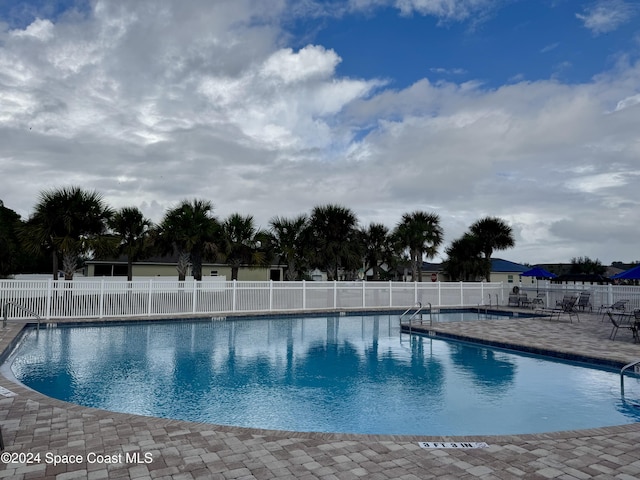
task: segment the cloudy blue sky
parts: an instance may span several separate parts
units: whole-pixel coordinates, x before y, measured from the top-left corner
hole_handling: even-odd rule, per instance
[[[289,216],[309,212],[314,205],[338,203],[353,209],[364,227],[374,221],[394,227],[403,213],[419,209],[440,214],[447,245],[483,215],[500,216],[513,227],[517,247],[499,255],[515,262],[568,262],[574,256],[588,256],[606,262],[640,260],[640,1],[623,0],[591,1],[555,0],[166,0],[44,1],[0,0],[0,200],[26,218],[42,190],[75,184],[101,192],[112,207],[135,205],[156,222],[182,199],[205,198],[213,202],[221,219],[235,212],[252,215],[263,228],[274,215]]]

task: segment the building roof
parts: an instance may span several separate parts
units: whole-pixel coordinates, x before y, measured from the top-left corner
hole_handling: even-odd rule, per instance
[[[521,273],[530,269],[531,267],[497,258],[491,258],[491,272],[498,273]],[[442,271],[444,267],[444,263],[438,263],[422,262],[422,272],[438,272]]]
[[[501,259],[497,258],[491,258],[491,272],[502,273],[522,273],[530,269],[531,267]]]
[[[439,272],[443,270],[444,266],[442,263],[438,263],[424,262],[423,260],[422,265],[422,271],[425,272]]]

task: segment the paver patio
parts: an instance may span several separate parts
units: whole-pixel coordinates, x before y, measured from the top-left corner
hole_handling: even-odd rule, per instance
[[[73,405],[50,398],[12,382],[4,370],[0,376],[0,385],[9,391],[0,395],[0,420],[7,454],[40,454],[40,460],[27,463],[24,457],[1,464],[0,478],[56,480],[118,478],[147,479],[291,479],[354,480],[359,478],[376,480],[397,479],[628,479],[640,478],[640,423],[588,430],[510,436],[450,437],[353,435],[322,433],[280,432],[202,424],[107,412]],[[609,340],[610,325],[600,321],[600,316],[580,314],[581,323],[558,322],[540,318],[522,318],[437,324],[427,328],[437,335],[444,334],[496,343],[526,346],[534,350],[549,350],[620,363],[640,359],[640,344],[632,343],[631,335],[621,331],[615,342]],[[418,441],[481,441],[489,443],[488,449],[422,449]],[[0,352],[9,349],[23,325],[15,321],[0,329]]]

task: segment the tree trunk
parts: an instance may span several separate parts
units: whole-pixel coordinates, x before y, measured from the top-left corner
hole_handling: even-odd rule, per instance
[[[192,252],[191,256],[192,266],[192,271],[194,278],[197,282],[202,280],[202,255],[198,252]]]
[[[418,255],[416,251],[412,249],[411,253],[412,279],[413,282],[417,281],[418,269],[417,265],[418,263]]]
[[[131,256],[129,255],[127,259],[127,279],[130,283],[132,280],[132,273],[133,261]]]
[[[73,280],[73,276],[77,265],[77,256],[74,251],[66,250],[63,253],[63,268],[64,276],[65,280]]]
[[[178,259],[178,262],[176,267],[178,272],[179,281],[184,281],[186,277],[186,274],[188,270],[190,257],[188,253],[180,252]]]
[[[52,268],[53,280],[57,280],[58,278],[58,256],[56,251],[54,250],[52,254]]]
[[[295,266],[292,262],[289,262],[286,272],[286,280],[288,281],[292,281],[296,279]]]
[[[485,257],[486,261],[485,269],[486,273],[485,277],[488,284],[490,281],[491,263],[491,259],[492,251],[488,251],[484,252]]]

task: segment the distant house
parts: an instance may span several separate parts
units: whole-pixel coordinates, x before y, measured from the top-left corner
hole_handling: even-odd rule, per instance
[[[490,277],[492,282],[517,283],[528,280],[528,277],[521,277],[521,275],[532,267],[521,264],[497,258],[491,258],[491,272]]]
[[[168,257],[159,257],[133,263],[133,279],[139,278],[162,277],[178,277],[176,260]],[[89,260],[85,262],[85,277],[127,277],[127,263],[126,259],[119,258],[114,260]],[[283,280],[284,265],[272,265],[265,267],[242,265],[238,271],[238,281],[266,281],[270,280],[277,281]],[[209,263],[203,262],[202,267],[202,277],[223,277],[231,281],[231,267],[221,263]],[[190,269],[186,276],[192,276]]]
[[[422,267],[423,282],[431,282],[446,281],[450,281],[450,280],[443,270],[444,266],[442,263],[437,263],[423,262]]]
[[[521,281],[520,274],[530,269],[528,266],[498,258],[492,258],[490,276],[491,282],[517,283]],[[451,281],[444,271],[444,265],[441,263],[435,263],[423,262],[422,268],[423,276],[423,281],[427,282],[430,281]],[[524,277],[526,282],[528,277]],[[409,279],[410,282],[410,274]]]

